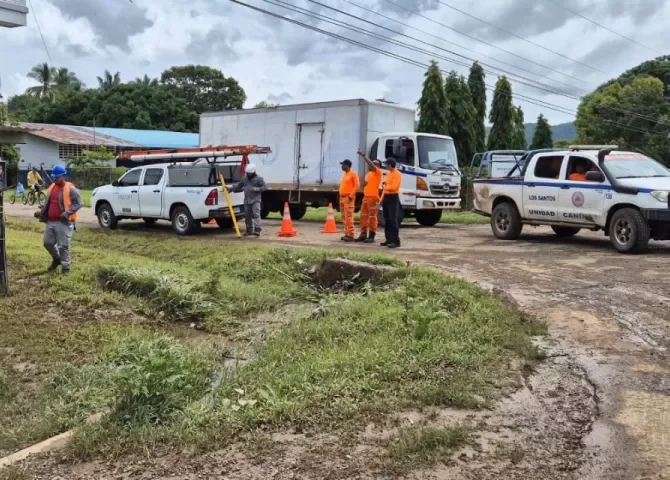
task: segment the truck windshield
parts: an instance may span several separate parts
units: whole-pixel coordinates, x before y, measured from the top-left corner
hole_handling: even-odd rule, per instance
[[[433,137],[419,135],[417,139],[419,156],[419,167],[424,169],[441,170],[449,170],[458,169],[458,162],[453,140],[445,138]]]
[[[650,158],[639,154],[630,155],[624,154],[619,155],[609,155],[605,157],[606,166],[608,171],[618,179],[633,178],[658,177],[670,177],[670,172],[667,168]]]

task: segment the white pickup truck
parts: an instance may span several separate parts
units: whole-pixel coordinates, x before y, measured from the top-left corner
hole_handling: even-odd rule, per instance
[[[514,240],[519,237],[524,225],[549,225],[559,237],[575,236],[581,229],[602,230],[610,239],[616,250],[623,253],[637,253],[646,250],[649,240],[670,240],[670,170],[643,154],[615,150],[617,146],[574,146],[567,150],[541,151],[527,152],[505,177],[479,177],[473,180],[474,209],[478,213],[491,217],[491,229],[498,239]]]
[[[204,223],[214,219],[221,228],[229,228],[233,226],[231,215],[218,179],[218,171],[222,172],[227,185],[233,182],[232,177],[239,169],[240,161],[217,163],[215,167],[207,163],[189,163],[155,164],[132,168],[112,184],[99,187],[93,191],[91,203],[101,227],[115,229],[120,219],[142,219],[148,224],[152,224],[159,220],[170,220],[177,235],[186,235],[194,232]],[[244,198],[242,193],[229,193],[236,217],[243,217],[244,213],[243,204]]]

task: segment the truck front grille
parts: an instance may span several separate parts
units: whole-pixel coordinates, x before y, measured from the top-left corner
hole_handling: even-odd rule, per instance
[[[432,195],[447,196],[456,196],[458,193],[458,186],[445,184],[443,185],[430,185],[430,191]]]

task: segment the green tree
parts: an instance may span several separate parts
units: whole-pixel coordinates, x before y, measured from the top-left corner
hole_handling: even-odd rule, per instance
[[[445,93],[443,76],[436,61],[432,61],[426,73],[421,97],[418,102],[419,110],[419,119],[418,132],[438,134],[444,135],[447,131],[447,111],[448,105]]]
[[[184,100],[189,109],[199,114],[203,112],[242,109],[247,97],[244,90],[234,78],[225,76],[220,70],[200,65],[188,65],[186,66],[176,66],[164,71],[161,76],[161,84],[165,86],[176,96]]]
[[[512,88],[510,83],[506,77],[503,76],[498,79],[494,92],[492,105],[489,118],[492,126],[488,139],[487,150],[504,150],[512,148],[514,129],[514,108],[512,104]]]
[[[17,176],[18,164],[20,161],[20,153],[14,145],[0,143],[0,158],[7,162],[7,176],[6,185],[13,185]],[[10,115],[7,108],[4,103],[0,101],[0,126],[17,124],[16,120],[12,117]]]
[[[538,118],[532,144],[531,149],[538,149],[553,148],[553,143],[552,132],[551,127],[548,121],[541,113]]]
[[[279,104],[271,104],[264,100],[255,104],[253,108],[274,108],[279,106]]]
[[[522,108],[523,107],[519,106],[513,109],[514,115],[514,130],[512,146],[513,149],[525,150],[527,147],[526,136],[526,132],[524,122],[524,113]]]
[[[134,82],[134,83],[154,87],[159,85],[159,83],[158,79],[152,78],[146,74],[142,77],[137,77]]]
[[[105,146],[101,146],[96,150],[83,150],[82,155],[78,158],[69,159],[68,165],[70,168],[93,167],[108,165],[110,161],[114,160],[116,157],[111,151],[107,150]]]
[[[70,71],[67,67],[60,67],[56,72],[54,80],[55,88],[60,91],[71,89],[79,89],[83,88],[83,84],[78,78],[75,73]]]
[[[447,111],[447,116],[448,134],[452,137],[454,141],[458,159],[461,165],[468,165],[476,151],[476,140],[474,130],[474,126],[477,112],[472,100],[472,96],[465,78],[452,71],[447,77],[445,84],[445,94],[448,106]]]
[[[10,115],[18,121],[35,121],[35,117],[34,113],[41,103],[39,99],[32,95],[27,93],[11,96],[8,100],[7,107]]]
[[[106,69],[102,77],[98,76],[97,78],[100,90],[108,90],[113,88],[121,84],[120,72],[117,72],[114,74],[107,70]]]
[[[571,145],[575,143],[568,140],[558,140],[554,142],[553,146],[554,148],[567,149]]]
[[[475,138],[475,152],[483,152],[486,148],[486,128],[485,124],[486,120],[487,98],[486,94],[485,73],[483,68],[478,62],[474,62],[470,70],[468,78],[468,84],[472,97],[473,102],[476,112],[475,122],[473,127]]]
[[[38,85],[30,87],[26,90],[26,93],[40,99],[53,100],[55,92],[54,90],[57,73],[56,69],[54,67],[50,67],[46,62],[33,67],[31,71],[26,75],[37,82],[38,82]]]

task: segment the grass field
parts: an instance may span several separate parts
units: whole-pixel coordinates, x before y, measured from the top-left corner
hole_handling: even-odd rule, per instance
[[[380,255],[355,255],[345,252],[251,246],[214,239],[182,239],[166,234],[138,234],[81,229],[75,233],[71,277],[43,273],[50,260],[42,247],[41,226],[11,219],[6,232],[12,295],[4,300],[0,315],[0,454],[7,453],[71,428],[78,429],[68,454],[72,460],[115,456],[138,450],[150,455],[164,447],[214,449],[257,435],[283,431],[328,432],[351,442],[351,432],[362,431],[369,422],[384,422],[392,413],[415,409],[484,407],[518,386],[519,376],[511,363],[530,369],[539,357],[530,336],[544,333],[544,326],[519,314],[474,285]],[[460,425],[401,430],[385,448],[384,460],[399,469],[431,462],[467,442],[473,432]],[[325,258],[351,257],[379,270],[368,283],[355,275],[327,288],[317,273]],[[84,419],[95,413],[106,413],[100,424],[84,425]]]

